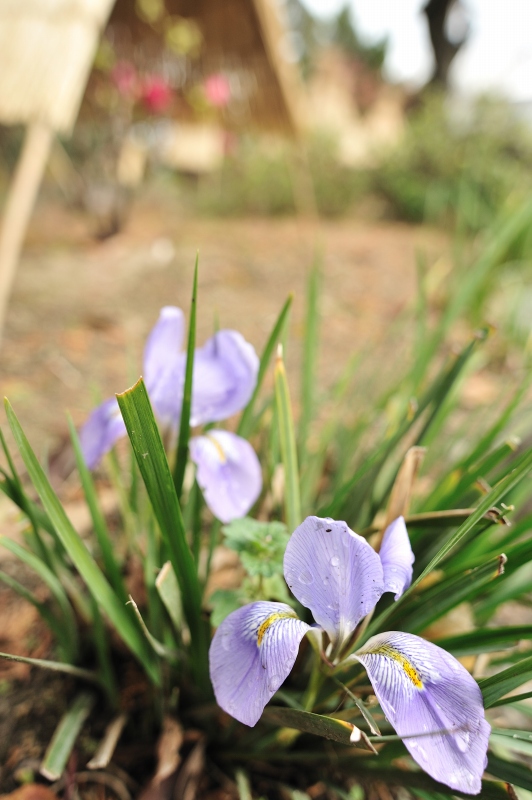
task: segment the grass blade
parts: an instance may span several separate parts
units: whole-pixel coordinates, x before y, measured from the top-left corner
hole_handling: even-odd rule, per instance
[[[0,652],[0,657],[9,660],[24,663],[41,668],[47,669],[51,671],[62,673],[81,680],[85,680],[100,686],[101,682],[99,677],[96,673],[72,665],[60,662],[21,656],[4,652]]]
[[[68,711],[64,714],[57,727],[40,766],[40,773],[50,781],[58,780],[64,771],[78,735],[95,702],[95,697],[92,693],[84,692],[76,697]]]
[[[383,612],[368,626],[358,646],[379,630],[381,626],[411,594],[418,585],[456,546],[474,527],[483,516],[515,487],[526,475],[532,467],[532,449],[523,454],[515,465],[514,469],[487,494],[468,518],[444,544],[409,588],[394,605]]]
[[[289,708],[269,706],[264,711],[261,719],[265,722],[283,727],[287,727],[324,737],[345,744],[351,744],[350,737],[354,728],[353,724],[345,721],[305,711]]]
[[[97,495],[92,476],[84,460],[77,432],[72,421],[69,416],[68,424],[77,467],[80,477],[85,498],[92,520],[94,532],[97,539],[106,573],[115,591],[124,604],[127,602],[127,594],[122,577],[121,571],[114,557],[113,547],[105,520],[99,506]]]
[[[14,591],[21,597],[35,607],[43,620],[57,640],[57,646],[62,656],[66,661],[70,661],[74,659],[74,654],[72,649],[72,645],[65,633],[65,628],[44,602],[39,601],[34,594],[12,577],[0,569],[0,581]]]
[[[191,635],[191,644],[201,685],[205,688],[209,685],[207,675],[207,658],[208,632],[201,616],[201,590],[193,557],[187,542],[184,522],[165,451],[142,377],[132,388],[117,396],[120,408],[137,461],[138,466],[175,573],[180,587],[184,613]]]
[[[136,623],[113,590],[74,528],[59,500],[52,488],[27,439],[9,402],[6,399],[6,412],[12,432],[33,484],[43,504],[44,508],[64,547],[88,588],[105,614],[111,621],[117,632],[142,664],[152,681],[158,683],[160,679],[159,674],[147,645]]]
[[[4,536],[0,536],[0,544],[12,553],[22,562],[35,572],[47,586],[56,602],[61,614],[62,630],[60,639],[68,661],[75,661],[79,645],[78,638],[78,631],[75,616],[65,591],[59,580],[43,561],[34,554],[9,538]]]
[[[288,317],[292,302],[293,296],[289,295],[282,308],[261,356],[256,387],[250,400],[243,412],[237,430],[238,435],[244,438],[248,438],[253,429],[253,413],[256,401],[260,391],[272,357],[277,344],[283,334]]]
[[[529,767],[519,763],[506,761],[490,753],[488,757],[488,761],[487,770],[491,775],[512,785],[516,785],[530,791],[532,790],[532,776]]]
[[[499,699],[532,678],[532,655],[518,663],[497,674],[478,682],[483,695],[485,708],[489,708]]]
[[[310,271],[307,287],[307,306],[304,335],[304,344],[302,364],[301,409],[298,430],[299,454],[302,464],[306,452],[309,427],[314,416],[315,405],[316,371],[319,342],[319,308],[320,268],[321,254],[316,254],[313,265]]]
[[[286,523],[289,531],[293,531],[301,523],[301,510],[298,463],[291,404],[288,383],[281,350],[277,354],[275,369],[275,392],[281,454],[284,467],[285,489],[285,507]]]
[[[444,402],[471,357],[479,342],[485,338],[486,332],[482,330],[462,351],[449,367],[444,368],[439,376],[425,392],[420,399],[415,413],[410,416],[406,415],[396,431],[367,457],[363,461],[352,476],[337,490],[331,502],[318,512],[319,516],[350,519],[349,509],[346,510],[346,503],[353,500],[355,489],[362,479],[367,482],[369,492],[370,478],[372,483],[387,460],[393,453],[407,434],[423,415],[427,415],[422,429],[413,442],[409,442],[410,446],[420,444],[438,415],[440,407]],[[388,487],[383,492],[378,502],[383,504],[396,479],[394,474],[389,481]]]
[[[196,333],[197,292],[198,274],[198,254],[195,264],[189,322],[187,349],[187,356],[179,435],[173,474],[173,479],[178,501],[181,497],[183,483],[188,456],[188,447],[190,432],[190,419],[192,400],[192,388]]]
[[[415,633],[421,632],[435,621],[458,605],[476,596],[486,584],[495,579],[501,574],[501,560],[498,556],[481,566],[443,581],[412,597],[411,604],[404,605],[396,615],[392,613],[392,629],[394,624],[400,625],[402,629]]]
[[[467,633],[435,640],[437,645],[451,652],[456,656],[479,654],[496,651],[515,646],[523,639],[532,639],[532,626],[512,626],[501,628],[490,628],[471,631]]]

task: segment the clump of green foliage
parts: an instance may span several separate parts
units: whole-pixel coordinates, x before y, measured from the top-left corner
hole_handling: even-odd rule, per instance
[[[261,763],[284,764],[283,780],[292,792],[326,780],[330,798],[344,798],[348,789],[371,796],[375,781],[402,788],[414,799],[463,796],[417,771],[381,713],[364,702],[372,688],[357,668],[338,682],[323,667],[317,682],[312,647],[303,647],[295,669],[255,729],[229,722],[212,701],[207,658],[211,629],[236,606],[257,599],[283,599],[279,585],[285,539],[308,513],[343,520],[367,539],[382,530],[384,519],[403,512],[416,558],[413,585],[397,603],[380,601],[364,635],[395,629],[425,636],[456,656],[482,657],[482,676],[477,678],[493,729],[483,798],[506,799],[505,781],[529,789],[530,690],[518,691],[532,676],[531,626],[504,624],[501,614],[510,600],[520,610],[529,608],[532,555],[529,475],[532,469],[532,450],[514,438],[530,384],[530,368],[524,363],[519,382],[502,388],[500,397],[486,413],[473,419],[460,407],[460,388],[473,372],[488,332],[480,329],[456,353],[448,347],[453,324],[462,317],[486,278],[530,224],[531,208],[524,205],[495,236],[468,272],[457,276],[442,314],[436,320],[422,295],[417,305],[411,357],[385,377],[383,361],[368,354],[362,374],[359,361],[351,363],[331,393],[322,396],[319,378],[320,270],[310,270],[299,416],[295,421],[281,353],[275,362],[273,395],[263,387],[278,342],[284,340],[291,302],[287,300],[262,353],[256,389],[240,421],[238,432],[257,443],[264,474],[264,494],[251,518],[222,527],[205,508],[198,483],[185,484],[195,330],[196,288],[189,322],[188,365],[178,445],[165,450],[142,379],[118,398],[130,441],[132,458],[113,453],[108,463],[119,497],[122,525],[113,532],[100,508],[96,485],[83,460],[75,430],[70,427],[80,481],[94,527],[88,541],[80,538],[8,403],[8,422],[29,479],[20,476],[4,436],[0,489],[19,507],[26,521],[23,545],[2,536],[0,541],[43,581],[50,593],[45,601],[6,573],[0,578],[36,606],[55,636],[55,660],[24,660],[74,677],[83,689],[74,697],[44,760],[45,775],[61,775],[81,728],[100,697],[99,711],[110,716],[122,705],[124,652],[139,665],[152,700],[142,708],[143,730],[156,739],[161,713],[178,714],[183,724],[202,731],[212,768],[207,776],[215,784],[221,773],[244,777],[248,792],[259,791]],[[244,581],[233,593],[211,595],[208,588],[214,548],[223,544],[238,554]],[[131,562],[141,563],[142,591],[128,604],[126,573]],[[448,632],[444,623],[454,611],[469,620],[469,630]],[[363,730],[371,748],[354,751],[348,736],[355,725]],[[523,714],[510,730],[502,713],[506,705]],[[411,464],[428,448],[420,483]],[[366,724],[374,713],[384,734],[376,737]],[[281,497],[272,490],[274,474],[283,473]],[[334,740],[333,751],[324,747],[320,736]]]
[[[410,115],[403,140],[379,165],[372,173],[372,186],[387,199],[395,216],[412,221],[453,222],[459,218],[463,226],[472,231],[476,231],[490,224],[499,213],[510,195],[526,196],[532,188],[532,179],[526,167],[532,156],[532,132],[508,103],[487,99],[471,102],[453,110],[443,95],[437,93],[423,98],[421,107]]]
[[[337,143],[333,134],[317,132],[309,137],[304,149],[286,142],[268,143],[252,137],[244,137],[225,161],[220,174],[204,181],[198,194],[199,208],[205,212],[224,215],[258,214],[263,215],[290,214],[308,210],[303,199],[313,192],[316,211],[323,216],[340,216],[355,211],[360,201],[369,194],[384,202],[384,215],[413,222],[427,221],[474,234],[494,223],[506,206],[514,207],[531,192],[532,180],[528,166],[532,157],[532,131],[508,103],[488,99],[472,102],[458,111],[452,109],[440,93],[423,97],[418,108],[409,114],[403,138],[378,158],[374,166],[363,168],[348,167],[339,161]]]

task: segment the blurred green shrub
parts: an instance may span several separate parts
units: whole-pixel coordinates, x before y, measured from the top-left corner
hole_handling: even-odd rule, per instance
[[[281,140],[266,140],[248,136],[239,140],[225,160],[220,173],[203,179],[200,183],[197,199],[198,210],[208,214],[233,215],[251,214],[268,215],[285,215],[307,210],[315,204],[319,213],[324,216],[337,216],[350,211],[368,190],[368,175],[362,171],[349,169],[339,162],[337,155],[337,142],[334,136],[321,133],[310,137],[303,151],[292,143]]]
[[[315,133],[308,139],[305,159],[295,145],[281,141],[269,142],[251,137],[241,139],[226,159],[220,174],[203,179],[198,196],[198,207],[202,212],[225,215],[257,214],[270,215],[290,214],[304,209],[309,187],[313,191],[317,210],[322,216],[337,216],[351,212],[362,198],[370,194],[385,201],[386,215],[405,220],[457,226],[465,232],[476,232],[490,225],[504,207],[510,195],[518,203],[532,190],[532,130],[507,102],[484,99],[458,109],[450,108],[442,95],[434,95],[425,99],[422,106],[411,115],[400,143],[380,159],[378,164],[364,169],[345,166],[339,161],[337,140],[333,134]]]
[[[509,195],[517,193],[521,199],[532,190],[532,131],[508,103],[485,98],[458,109],[450,108],[442,95],[436,94],[426,100],[421,108],[412,115],[401,142],[372,173],[372,188],[387,199],[394,216],[411,221],[457,222],[466,230],[475,231],[489,225],[504,205]]]

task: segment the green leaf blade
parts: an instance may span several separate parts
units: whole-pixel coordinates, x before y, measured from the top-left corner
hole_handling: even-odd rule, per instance
[[[123,640],[143,665],[152,681],[157,684],[161,678],[146,643],[135,621],[116,595],[74,528],[35,455],[9,402],[6,399],[6,412],[12,432],[33,484],[40,498],[46,512],[61,542],[90,591]]]

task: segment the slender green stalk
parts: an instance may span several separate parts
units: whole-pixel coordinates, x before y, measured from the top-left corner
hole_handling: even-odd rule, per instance
[[[301,508],[297,451],[288,383],[281,350],[280,348],[276,360],[274,376],[277,415],[281,453],[284,468],[285,490],[285,509],[286,523],[289,531],[293,531],[301,523]]]
[[[253,414],[255,405],[272,357],[276,347],[285,330],[293,298],[293,296],[289,295],[283,306],[261,356],[256,386],[252,396],[242,415],[237,429],[237,433],[244,438],[248,438],[253,429]]]
[[[321,261],[321,254],[317,253],[309,275],[307,287],[307,305],[305,325],[302,370],[301,401],[301,411],[298,428],[299,455],[302,465],[306,456],[309,428],[315,414],[316,396],[316,373],[319,343],[319,323],[320,319],[319,306]]]
[[[196,335],[197,292],[198,276],[198,254],[195,264],[192,295],[190,309],[185,377],[178,442],[173,472],[173,480],[178,500],[180,501],[188,455],[188,447],[190,432],[190,418],[192,402],[193,376],[194,359]]]

